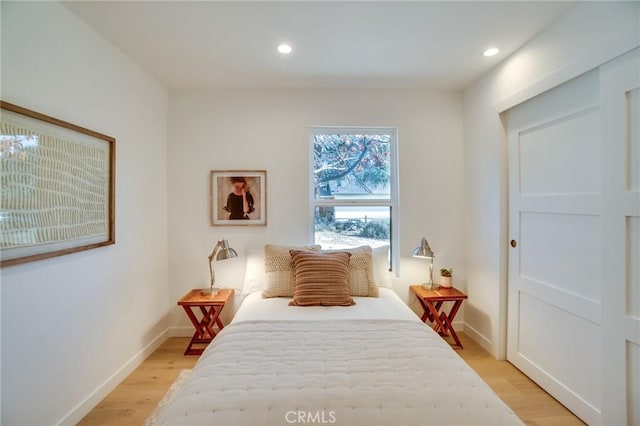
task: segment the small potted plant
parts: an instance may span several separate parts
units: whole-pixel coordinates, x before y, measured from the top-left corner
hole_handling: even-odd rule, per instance
[[[446,287],[448,288],[452,287],[452,268],[441,268],[440,270],[441,280],[440,284],[442,287]]]

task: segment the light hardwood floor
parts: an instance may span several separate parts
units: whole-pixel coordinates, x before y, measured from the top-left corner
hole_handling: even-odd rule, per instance
[[[182,369],[192,369],[198,356],[184,356],[183,352],[188,342],[189,338],[170,338],[150,356],[112,392],[92,410],[79,424],[83,426],[98,425],[143,425],[145,420],[151,413]],[[513,410],[527,425],[585,425],[579,419],[509,363],[505,361],[497,361],[463,333],[458,333],[465,348],[457,352]]]

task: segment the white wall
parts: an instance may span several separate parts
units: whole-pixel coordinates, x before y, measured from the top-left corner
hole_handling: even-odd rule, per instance
[[[465,313],[465,330],[495,356],[504,358],[506,338],[506,263],[509,238],[507,234],[506,161],[506,142],[498,113],[526,99],[591,69],[637,46],[640,42],[638,2],[580,2],[542,33],[477,82],[464,91],[465,167],[465,237],[469,297]]]
[[[169,298],[167,274],[167,182],[166,133],[168,93],[162,86],[57,2],[6,2],[2,1],[2,99],[39,112],[106,134],[116,138],[116,245],[1,269],[2,318],[2,425],[46,425],[61,422],[73,424],[90,409],[142,359],[169,325],[167,316],[175,302]]]
[[[218,285],[240,288],[242,284],[245,264],[242,256],[251,248],[260,248],[266,243],[305,243],[309,241],[309,127],[317,125],[354,126],[389,126],[398,128],[400,171],[400,236],[401,276],[394,280],[395,291],[406,300],[408,296],[408,285],[423,282],[426,275],[426,262],[409,257],[422,236],[426,236],[436,254],[436,267],[449,265],[461,273],[454,278],[458,286],[464,288],[463,229],[463,168],[461,95],[457,93],[379,90],[274,90],[172,91],[170,95],[169,144],[169,254],[171,298],[176,300],[190,289],[206,286],[209,278],[207,257],[217,239],[226,238],[239,253],[239,258],[215,264]],[[209,171],[230,169],[267,170],[267,227],[212,227],[209,223]],[[175,324],[188,327],[185,314],[175,310]]]

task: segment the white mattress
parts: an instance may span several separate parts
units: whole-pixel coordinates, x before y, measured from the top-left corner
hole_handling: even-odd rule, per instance
[[[420,322],[410,309],[390,290],[382,289],[380,298],[357,298],[353,307],[288,307],[288,299],[262,299],[259,294],[247,296],[231,324],[225,327],[205,351],[188,379],[155,424],[162,425],[277,425],[300,424],[371,425],[522,425],[517,417],[464,361],[432,330]]]

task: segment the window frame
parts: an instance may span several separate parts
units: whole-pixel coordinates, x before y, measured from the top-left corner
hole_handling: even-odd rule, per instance
[[[390,245],[391,255],[390,270],[398,276],[399,268],[399,164],[397,128],[391,127],[349,126],[344,127],[328,126],[312,126],[309,130],[308,150],[309,154],[308,161],[309,191],[309,240],[315,243],[315,211],[317,207],[362,206],[389,206],[391,226],[390,233]],[[390,136],[390,194],[389,199],[338,200],[332,199],[318,199],[314,197],[315,192],[314,177],[314,136],[319,134],[384,134]]]

